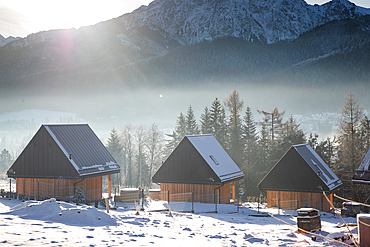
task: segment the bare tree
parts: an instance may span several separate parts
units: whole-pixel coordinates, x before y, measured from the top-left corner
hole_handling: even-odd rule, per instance
[[[156,171],[159,166],[161,161],[162,155],[164,136],[163,131],[159,130],[158,125],[154,123],[148,130],[146,134],[146,138],[145,145],[148,151],[149,174],[148,179],[149,189],[151,186],[151,180],[152,174]]]
[[[145,145],[145,140],[146,130],[144,126],[140,125],[136,127],[135,136],[135,140],[137,149],[136,160],[137,177],[136,184],[137,186],[142,188],[146,186],[148,184],[146,184],[148,173],[148,168],[146,160]]]
[[[362,108],[358,104],[353,93],[349,93],[345,99],[344,103],[341,110],[341,115],[339,120],[339,124],[338,133],[339,131],[338,140],[339,145],[338,150],[338,159],[337,173],[339,173],[344,185],[344,189],[351,191],[352,198],[358,200],[358,194],[356,190],[356,186],[353,185],[351,181],[352,176],[355,174],[356,169],[360,163],[362,158],[365,153],[363,145],[361,138],[361,122],[364,118],[364,113]]]
[[[134,153],[133,152],[133,138],[132,131],[133,133],[133,128],[131,124],[126,124],[123,129],[122,133],[121,134],[121,143],[123,147],[123,152],[122,156],[123,164],[123,172],[121,172],[122,180],[126,186],[132,186],[133,184],[132,176],[133,160]]]

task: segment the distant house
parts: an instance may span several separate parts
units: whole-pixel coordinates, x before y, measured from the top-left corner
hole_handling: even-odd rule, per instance
[[[92,200],[102,198],[102,176],[118,173],[120,172],[120,167],[115,160],[92,130],[87,124],[60,124],[55,125],[42,125],[34,136],[7,172],[8,177],[16,179],[16,190],[18,194],[36,198],[73,196],[77,188],[83,190],[87,199]]]
[[[194,135],[192,136],[185,136],[183,139],[162,165],[152,178],[153,183],[159,183],[161,188],[161,192],[167,192],[178,195],[186,193],[192,193],[194,201],[203,202],[215,202],[215,193],[219,203],[230,203],[230,183],[243,178],[244,174],[226,152],[218,142],[213,135]],[[180,201],[182,200],[180,196],[169,199]]]
[[[353,182],[355,183],[366,184],[370,184],[370,149],[369,149],[366,154],[359,167],[355,173],[352,179]]]
[[[339,179],[324,162],[320,157],[307,143],[303,145],[293,145],[260,182],[258,186],[259,189],[267,192],[267,207],[279,207],[285,209],[294,209],[306,206],[316,208],[323,211],[329,211],[330,205],[323,196],[323,192],[330,194],[343,184]]]

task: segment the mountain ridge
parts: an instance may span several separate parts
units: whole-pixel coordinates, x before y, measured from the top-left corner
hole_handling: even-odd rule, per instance
[[[302,79],[308,73],[305,69],[314,67],[319,63],[328,67],[333,55],[339,56],[341,69],[345,69],[346,76],[337,80],[344,82],[344,78],[356,78],[364,83],[368,83],[366,66],[369,62],[365,55],[370,54],[367,48],[370,37],[370,16],[365,9],[345,0],[334,0],[322,5],[310,5],[302,0],[259,1],[255,0],[224,0],[220,1],[202,0],[188,0],[184,1],[170,0],[156,0],[147,6],[143,6],[129,14],[91,26],[78,29],[54,30],[32,34],[22,39],[15,40],[0,48],[0,87],[8,90],[16,90],[21,87],[54,91],[61,88],[71,88],[98,87],[103,83],[110,86],[135,87],[189,83],[208,81],[216,83],[234,80],[241,83],[267,81],[297,81],[301,83],[310,83],[310,77]],[[321,84],[330,83],[329,79],[322,79]],[[348,68],[342,68],[345,63],[349,64]],[[320,68],[314,68],[323,73]]]

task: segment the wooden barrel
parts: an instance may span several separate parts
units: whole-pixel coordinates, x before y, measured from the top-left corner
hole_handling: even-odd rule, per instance
[[[370,247],[370,215],[368,214],[357,214],[358,230],[359,241],[360,247]]]

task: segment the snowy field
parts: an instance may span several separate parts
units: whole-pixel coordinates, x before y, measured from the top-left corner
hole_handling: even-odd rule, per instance
[[[147,203],[142,211],[137,215],[135,210],[127,210],[134,207],[123,203],[117,203],[117,209],[107,213],[103,207],[79,206],[50,199],[42,202],[30,201],[22,202],[18,200],[0,199],[0,246],[116,246],[120,245],[129,246],[265,246],[339,246],[342,245],[319,238],[312,240],[310,235],[301,234],[293,227],[285,224],[271,217],[256,217],[258,209],[256,203],[246,203],[235,212],[235,205],[219,205],[220,213],[182,213],[163,211],[149,211],[157,208],[158,210],[168,208],[167,202],[153,201]],[[345,227],[338,227],[342,221],[336,216],[326,213],[321,213],[322,230],[316,233],[332,238],[347,234]],[[271,209],[261,208],[260,213],[271,213],[276,217],[293,225],[297,226],[296,211],[278,211],[278,209]],[[349,227],[357,239],[357,227]],[[344,218],[348,222],[355,223],[357,218]],[[215,205],[209,205],[211,209]]]

